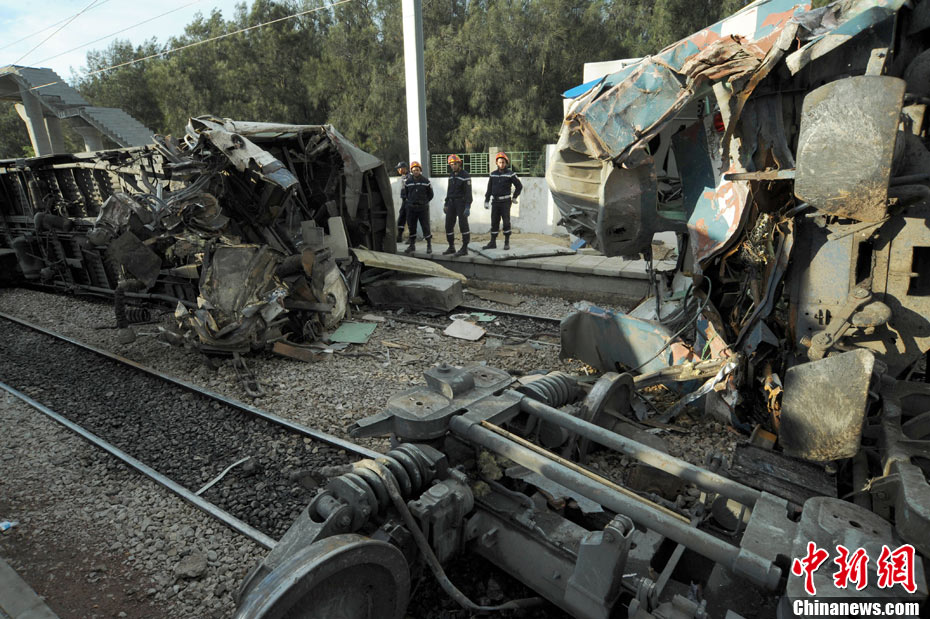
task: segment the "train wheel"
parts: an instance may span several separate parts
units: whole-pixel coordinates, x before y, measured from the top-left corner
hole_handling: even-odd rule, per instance
[[[323,539],[299,550],[268,574],[249,591],[239,608],[237,619],[403,619],[409,599],[410,581],[408,565],[401,551],[388,543],[374,540],[355,534],[345,534]]]

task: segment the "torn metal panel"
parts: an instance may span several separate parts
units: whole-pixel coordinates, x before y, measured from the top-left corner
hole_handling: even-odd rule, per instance
[[[284,164],[269,153],[242,136],[229,130],[214,119],[201,117],[191,119],[188,126],[188,134],[197,137],[202,136],[211,143],[241,172],[248,170],[256,172],[265,180],[271,182],[286,191],[298,183],[298,179],[286,168]]]
[[[852,457],[857,453],[869,399],[869,390],[875,359],[872,352],[860,349],[824,359],[794,366],[787,370],[781,409],[779,443],[786,454],[808,460],[822,462]]]
[[[608,372],[621,371],[625,368],[637,368],[645,372],[655,371],[665,367],[679,364],[694,358],[694,354],[684,343],[677,339],[670,341],[673,332],[660,324],[640,319],[587,304],[578,304],[575,311],[561,322],[561,346],[560,357],[579,359],[601,371]]]
[[[274,277],[275,258],[267,247],[249,246],[224,246],[218,248],[209,256],[204,268],[197,308],[189,310],[180,305],[175,315],[182,333],[191,332],[211,351],[245,352],[264,346],[267,326],[285,311],[284,300],[288,290]]]
[[[432,261],[401,255],[372,251],[367,249],[353,248],[352,252],[360,262],[369,267],[391,270],[406,273],[454,279],[464,283],[468,281],[465,276],[444,267]]]
[[[651,139],[650,131],[658,124],[671,118],[696,92],[695,85],[728,77],[738,79],[756,68],[793,16],[808,5],[791,0],[773,0],[757,3],[649,57],[610,76],[597,86],[597,93],[582,108],[570,111],[563,132],[582,134],[582,142],[572,142],[577,146],[584,143],[588,150],[579,152],[595,158],[609,158],[621,162],[641,144]]]
[[[798,197],[824,213],[869,222],[879,221],[885,217],[896,139],[905,91],[905,80],[883,76],[858,76],[829,83],[809,93],[804,100],[798,149],[795,192]]]
[[[872,29],[877,25],[891,21],[895,18],[898,11],[909,2],[905,0],[843,0],[796,17],[807,32],[808,43],[785,58],[785,63],[792,74],[796,74],[811,62],[846,44],[857,35]]]

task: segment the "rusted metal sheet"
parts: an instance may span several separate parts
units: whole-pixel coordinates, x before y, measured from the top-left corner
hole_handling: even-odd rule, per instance
[[[857,454],[867,408],[870,380],[875,361],[873,353],[860,349],[824,359],[794,366],[787,371],[782,407],[779,442],[787,455],[820,462],[849,458]]]
[[[602,371],[622,371],[626,368],[638,368],[642,371],[648,372],[683,362],[693,357],[692,351],[677,339],[670,341],[673,332],[657,323],[640,319],[621,313],[585,304],[576,312],[563,319],[561,327],[561,357],[579,359]]]
[[[829,83],[809,93],[804,100],[797,157],[797,175],[795,181],[795,195],[824,213],[874,223],[885,217],[897,133],[905,92],[905,80],[884,76],[858,76]]]
[[[728,77],[737,78],[754,70],[761,62],[791,18],[810,5],[792,0],[772,0],[767,2],[756,3],[740,12],[670,46],[664,50],[608,77],[592,88],[594,96],[584,99],[580,108],[571,110],[565,120],[566,127],[563,131],[581,133],[582,142],[573,142],[576,147],[583,142],[587,149],[580,152],[596,158],[608,158],[622,162],[630,152],[653,137],[659,124],[669,119],[696,95],[699,86]],[[565,96],[574,97],[581,93],[566,91]]]

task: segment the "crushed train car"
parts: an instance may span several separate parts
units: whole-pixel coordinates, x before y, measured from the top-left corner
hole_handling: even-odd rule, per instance
[[[490,606],[466,598],[444,572],[443,564],[460,553],[480,554],[574,617],[693,618],[879,613],[926,617],[926,559],[930,554],[930,384],[909,379],[927,378],[930,175],[924,119],[930,86],[930,2],[843,0],[818,10],[787,0],[764,0],[620,72],[576,89],[547,178],[568,230],[610,255],[647,254],[655,231],[680,232],[680,258],[674,273],[651,273],[655,294],[626,315],[586,304],[562,322],[562,354],[585,361],[603,374],[595,380],[555,373],[525,383],[486,365],[429,368],[422,385],[392,396],[384,412],[356,423],[353,436],[391,435],[395,449],[329,482],[260,565],[247,577],[239,598],[239,617],[303,616],[404,617],[413,569],[429,570],[466,612],[526,609],[539,599],[509,600]],[[663,428],[692,402],[750,435],[729,458],[713,458],[704,469],[648,445],[642,427]],[[595,444],[620,452],[640,467],[621,484],[582,464]],[[677,403],[649,419],[636,402],[645,386],[667,384],[681,395]],[[681,120],[687,107],[699,113],[696,123]]]
[[[202,117],[191,119],[181,139],[154,135],[151,146],[0,161],[0,253],[6,278],[62,290],[114,294],[118,326],[127,327],[125,300],[139,298],[177,303],[177,329],[166,334],[172,343],[191,345],[205,352],[239,353],[262,348],[276,341],[311,342],[343,318],[349,299],[357,293],[360,264],[347,250],[352,246],[387,252],[395,251],[394,213],[388,177],[382,161],[354,146],[331,126],[274,124]]]
[[[925,357],[930,346],[930,240],[926,224],[930,211],[930,154],[925,143],[930,64],[930,6],[925,2],[842,0],[816,10],[789,0],[757,1],[733,16],[616,73],[565,93],[574,97],[560,134],[558,153],[546,176],[568,229],[610,255],[650,254],[653,233],[669,229],[679,233],[680,255],[675,272],[651,273],[655,294],[626,315],[585,307],[563,324],[564,355],[583,359],[601,370],[655,371],[678,364],[739,355],[743,360],[718,376],[711,404],[723,419],[746,429],[758,422],[778,426],[781,398],[768,398],[769,412],[763,419],[751,413],[760,400],[736,391],[735,373],[740,384],[781,392],[789,369],[842,351],[870,350],[884,373],[897,378],[925,374]]]

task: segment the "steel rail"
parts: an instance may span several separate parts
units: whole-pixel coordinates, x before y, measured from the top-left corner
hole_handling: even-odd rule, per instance
[[[485,308],[467,304],[460,304],[456,307],[472,311],[477,311],[508,316],[516,318],[537,320],[547,322],[561,323],[562,318],[554,318],[505,310]]]
[[[75,423],[7,384],[0,382],[0,388],[77,434],[92,444],[117,458],[189,503],[243,536],[247,537],[268,550],[273,549],[277,541],[213,504],[203,499],[189,490]]]
[[[107,358],[181,387],[225,404],[243,412],[256,416],[300,434],[329,444],[365,458],[377,458],[383,454],[327,433],[304,426],[242,402],[235,400],[181,379],[169,375],[126,358],[54,332],[19,318],[0,312],[0,317],[15,323]]]

